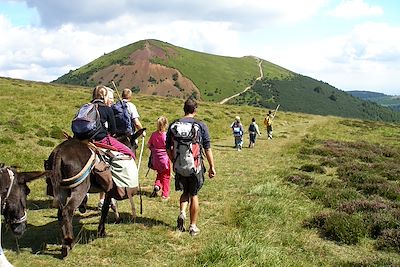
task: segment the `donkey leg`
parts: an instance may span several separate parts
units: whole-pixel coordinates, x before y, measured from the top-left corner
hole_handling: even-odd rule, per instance
[[[113,199],[111,199],[111,209],[114,211],[115,215],[115,224],[119,224],[121,222],[121,218],[118,210],[118,204],[117,200]]]
[[[132,221],[135,222],[136,218],[136,210],[135,205],[133,200],[133,196],[129,193],[128,192],[129,196],[128,194],[130,205],[131,205],[132,217]]]
[[[74,245],[73,221],[74,212],[83,200],[87,193],[81,193],[83,192],[73,190],[70,197],[69,197],[65,206],[63,206],[61,213],[62,220],[61,221],[61,227],[63,236],[62,251],[62,256],[65,257],[67,256],[69,251]]]
[[[111,202],[111,197],[107,194],[106,194],[103,206],[102,207],[100,222],[99,223],[97,235],[100,237],[104,237],[106,236],[105,227],[105,222],[109,211],[109,207]]]

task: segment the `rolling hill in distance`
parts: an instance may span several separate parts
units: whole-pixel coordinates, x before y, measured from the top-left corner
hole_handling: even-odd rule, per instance
[[[370,101],[393,109],[397,111],[400,111],[400,96],[386,95],[386,94],[367,91],[348,91],[350,94],[361,99]]]
[[[324,82],[298,74],[272,63],[254,56],[249,56],[238,58],[214,55],[190,50],[157,40],[142,40],[118,49],[110,53],[105,54],[91,62],[56,79],[53,83],[87,86],[92,87],[99,84],[110,85],[113,80],[119,88],[130,88],[136,93],[184,98],[191,96],[205,101],[220,102],[235,94],[240,95],[227,101],[228,104],[241,105],[249,105],[271,109],[280,104],[282,110],[314,114],[358,118],[368,120],[378,120],[392,122],[400,122],[400,113],[378,104],[355,97]],[[243,93],[245,88],[250,89]]]

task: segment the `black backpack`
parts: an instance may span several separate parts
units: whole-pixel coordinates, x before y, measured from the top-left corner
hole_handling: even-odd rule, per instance
[[[249,132],[256,132],[256,128],[254,124],[252,122],[249,127]]]

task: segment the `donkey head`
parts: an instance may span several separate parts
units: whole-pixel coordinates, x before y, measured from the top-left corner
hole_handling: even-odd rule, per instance
[[[16,172],[15,168],[2,166],[0,169],[0,185],[1,207],[1,214],[3,214],[6,222],[10,227],[13,233],[17,236],[21,236],[26,229],[27,213],[26,214],[27,196],[30,191],[27,185],[27,183],[44,175],[46,173],[41,171],[27,172]]]

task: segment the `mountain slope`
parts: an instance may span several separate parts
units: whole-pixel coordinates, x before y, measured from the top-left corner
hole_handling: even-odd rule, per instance
[[[229,96],[234,92],[239,92],[252,83],[259,74],[256,58],[250,57],[236,58],[219,56],[193,51],[175,46],[156,40],[144,40],[121,48],[103,56],[76,70],[70,71],[53,82],[58,83],[91,86],[101,83],[110,85],[113,79],[120,88],[130,88],[135,92],[140,92],[146,94],[181,97],[183,98],[193,95],[204,100],[217,101]]]
[[[381,93],[372,92],[368,91],[348,91],[350,94],[361,99],[371,101],[383,106],[388,107],[394,110],[399,111],[400,111],[400,96],[396,96],[388,95]]]
[[[277,104],[280,104],[282,110],[315,114],[359,118],[369,120],[377,120],[395,122],[400,122],[400,113],[372,102],[368,101],[364,101],[334,87],[330,85],[305,76],[296,74],[287,79],[265,78],[256,82],[252,89],[243,94],[239,97],[230,101],[231,104],[246,104],[254,106],[264,107],[270,109],[275,108]]]
[[[198,99],[209,101],[220,101],[233,95],[240,94],[227,103],[236,104],[245,104],[268,108],[275,107],[279,102],[284,110],[304,112],[314,114],[333,115],[374,120],[395,121],[400,122],[400,115],[389,109],[356,98],[324,82],[297,74],[267,61],[251,56],[239,58],[219,56],[190,50],[155,40],[144,40],[126,46],[104,55],[77,70],[71,71],[53,82],[58,83],[89,86],[101,84],[110,85],[114,80],[119,88],[130,88],[136,93],[184,98],[192,96]],[[260,75],[260,61],[263,75],[263,79],[257,80]],[[245,93],[241,93],[249,86],[253,87]]]

